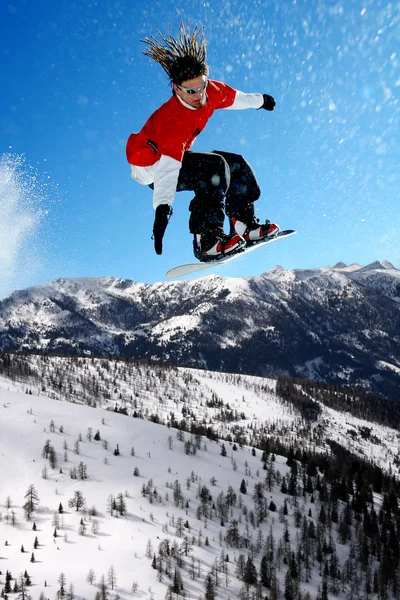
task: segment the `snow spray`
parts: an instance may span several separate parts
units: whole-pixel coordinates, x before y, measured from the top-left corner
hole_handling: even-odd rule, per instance
[[[28,164],[24,156],[8,153],[0,155],[0,299],[18,287],[24,287],[35,275],[39,271],[44,260],[43,247],[39,248],[39,234],[41,225],[48,212],[46,207],[53,184],[47,182],[44,175]]]

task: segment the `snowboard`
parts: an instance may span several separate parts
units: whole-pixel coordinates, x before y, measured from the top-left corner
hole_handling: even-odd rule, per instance
[[[232,261],[256,249],[289,236],[296,234],[296,230],[285,230],[280,232],[274,237],[255,242],[250,246],[245,247],[237,252],[214,261],[190,263],[174,267],[166,273],[166,279],[173,279],[177,277],[220,266]]]

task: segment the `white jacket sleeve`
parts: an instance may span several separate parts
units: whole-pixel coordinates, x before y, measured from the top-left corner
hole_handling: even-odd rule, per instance
[[[235,99],[232,105],[226,108],[226,110],[240,110],[250,108],[256,109],[260,108],[263,104],[264,99],[262,94],[258,93],[245,93],[240,91],[236,91]]]
[[[155,210],[159,205],[164,204],[172,205],[175,196],[180,169],[182,163],[173,158],[163,154],[157,164],[154,176],[153,206]]]

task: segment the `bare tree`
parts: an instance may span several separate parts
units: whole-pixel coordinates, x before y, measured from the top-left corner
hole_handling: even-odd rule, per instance
[[[88,479],[87,469],[87,465],[81,461],[78,466],[77,469],[77,475],[80,480],[83,480]]]
[[[139,586],[137,582],[135,580],[132,584],[132,586],[131,590],[133,594],[137,594],[136,593],[138,590]]]
[[[27,600],[28,598],[27,586],[27,582],[26,578],[23,573],[21,573],[18,579],[18,600]]]
[[[109,594],[107,586],[104,575],[103,574],[100,581],[99,590],[99,600],[108,600],[109,596]]]
[[[70,499],[68,503],[70,507],[75,507],[77,512],[78,511],[85,507],[86,501],[81,491],[77,490],[74,493],[74,497]]]
[[[75,598],[74,586],[71,582],[68,587],[67,599],[70,600],[74,600]]]
[[[62,572],[61,572],[58,579],[59,587],[58,595],[60,598],[64,598],[66,593],[66,577],[64,573]]]
[[[117,579],[115,569],[113,566],[114,565],[111,565],[108,571],[108,582],[112,590],[114,590],[115,585],[116,587]]]
[[[89,569],[86,579],[86,581],[90,583],[92,585],[94,584],[96,580],[96,576],[93,568]]]
[[[97,535],[99,532],[99,522],[95,519],[93,520],[92,521],[92,525],[91,530],[94,535]]]
[[[148,558],[152,558],[153,554],[153,546],[150,538],[149,537],[146,547],[146,557]]]

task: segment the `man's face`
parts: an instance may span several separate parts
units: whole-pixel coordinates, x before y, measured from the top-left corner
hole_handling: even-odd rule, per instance
[[[173,84],[174,92],[186,103],[196,109],[201,108],[205,104],[207,96],[206,97],[207,78],[204,74],[195,78],[186,80],[179,85]]]

